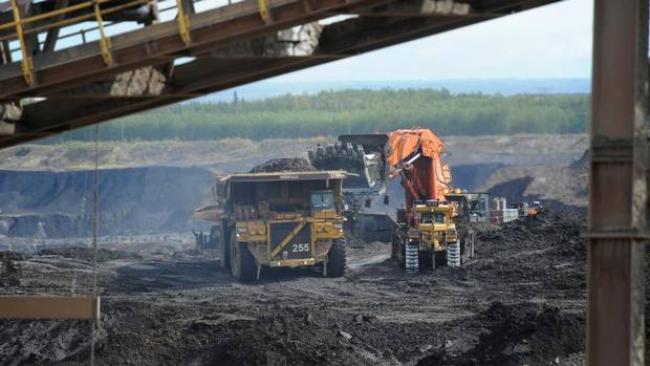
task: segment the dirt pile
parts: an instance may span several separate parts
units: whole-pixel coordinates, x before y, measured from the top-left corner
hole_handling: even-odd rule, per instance
[[[251,320],[240,322],[239,327],[234,335],[214,348],[211,355],[214,362],[227,365],[292,365],[327,364],[329,360],[338,360],[347,359],[349,364],[367,365],[369,360],[363,358],[355,351],[356,345],[351,334],[328,321],[328,316],[332,316],[331,312],[325,305],[313,309],[295,308],[278,305],[274,305],[262,310],[263,315]],[[200,323],[194,326],[200,330],[206,327]]]
[[[566,361],[584,350],[585,318],[581,315],[564,313],[556,307],[532,304],[505,305],[497,301],[477,316],[459,323],[457,327],[473,327],[479,324],[486,329],[479,337],[477,343],[467,351],[457,355],[444,349],[434,353],[418,362],[417,366],[434,365],[465,366],[475,365],[496,366],[544,365],[551,359],[560,361],[564,365],[570,364]]]
[[[0,287],[20,286],[21,282],[21,271],[18,261],[25,259],[22,255],[17,253],[4,251],[5,252],[0,252]]]
[[[557,212],[549,209],[541,211],[539,215],[532,217],[524,217],[518,220],[499,225],[485,224],[480,230],[477,236],[480,244],[479,252],[481,256],[495,257],[499,258],[504,250],[510,252],[526,253],[531,250],[542,250],[554,254],[558,252],[571,262],[580,262],[586,259],[586,245],[580,235],[585,228],[585,222],[583,216]]]
[[[34,365],[55,364],[63,360],[68,360],[83,352],[87,354],[90,344],[90,323],[82,321],[50,321],[2,320],[0,324],[5,332],[15,334],[12,338],[4,339],[0,346],[0,352],[3,356],[3,365]],[[103,338],[101,332],[98,338]],[[39,337],[34,337],[35,333]],[[37,339],[43,341],[35,341]]]
[[[476,249],[477,259],[475,264],[462,269],[467,275],[492,284],[496,276],[499,280],[496,287],[511,286],[531,298],[539,297],[548,292],[551,297],[580,298],[586,297],[586,244],[581,235],[585,228],[584,217],[567,213],[560,213],[550,210],[546,210],[536,217],[528,217],[499,226],[487,225],[477,233],[478,244]],[[497,296],[493,301],[502,301]]]
[[[274,172],[293,171],[295,172],[312,171],[316,170],[311,165],[307,159],[301,158],[280,158],[278,159],[272,159],[265,162],[254,167],[250,171],[250,173],[270,172]]]
[[[92,248],[82,247],[59,247],[57,248],[47,248],[39,251],[37,255],[44,256],[60,256],[64,258],[76,259],[88,262],[92,262],[94,255]],[[120,259],[141,259],[141,257],[133,253],[117,250],[111,250],[103,248],[99,248],[97,251],[97,263]]]
[[[463,356],[459,364],[472,365],[476,359],[480,365],[511,366],[526,364],[544,364],[549,356],[556,355],[558,359],[583,351],[584,347],[585,317],[573,314],[563,313],[557,307],[541,306],[530,304],[525,305],[505,306],[500,303],[496,303],[480,315],[483,321],[488,324],[489,334],[481,334],[478,345]]]

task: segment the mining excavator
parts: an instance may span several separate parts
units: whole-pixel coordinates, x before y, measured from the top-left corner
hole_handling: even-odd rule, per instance
[[[308,152],[311,164],[318,169],[342,169],[352,173],[354,177],[344,182],[344,193],[349,216],[355,216],[352,221],[361,216],[381,216],[382,212],[393,219],[395,223],[391,230],[392,257],[411,273],[427,267],[435,267],[439,265],[460,266],[462,256],[473,256],[475,237],[471,223],[489,219],[489,199],[485,193],[469,193],[452,187],[450,168],[441,159],[444,149],[444,142],[429,129],[404,129],[383,134],[341,135],[334,144],[320,145]],[[382,206],[390,206],[390,195],[396,193],[393,183],[398,176],[404,199],[390,211]]]

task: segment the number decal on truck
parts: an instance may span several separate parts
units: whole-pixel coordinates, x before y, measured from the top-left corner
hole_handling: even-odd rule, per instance
[[[308,252],[310,251],[310,247],[309,243],[293,243],[291,247],[291,251],[294,253],[299,253]]]

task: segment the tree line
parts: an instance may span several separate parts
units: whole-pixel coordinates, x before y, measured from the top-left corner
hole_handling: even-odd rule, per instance
[[[414,89],[392,89],[376,90],[362,89],[358,90],[323,91],[316,94],[286,95],[247,102],[235,96],[231,102],[207,103],[183,103],[125,117],[102,124],[100,134],[102,140],[161,140],[166,139],[201,140],[237,137],[256,139],[305,137],[337,134],[384,132],[400,128],[419,127],[429,128],[441,135],[482,135],[528,133],[585,133],[589,116],[589,97],[582,94],[498,95],[474,94],[453,94],[446,90]],[[86,128],[70,132],[56,138],[56,140],[94,140],[94,130]]]

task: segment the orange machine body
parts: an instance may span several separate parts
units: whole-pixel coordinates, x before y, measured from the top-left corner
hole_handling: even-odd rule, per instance
[[[390,153],[386,159],[394,174],[401,174],[406,196],[406,205],[407,213],[412,208],[415,201],[437,200],[445,201],[445,194],[449,193],[451,185],[451,174],[448,165],[442,162],[441,155],[444,151],[444,142],[429,129],[401,129],[389,133]],[[412,160],[410,164],[405,163]]]

